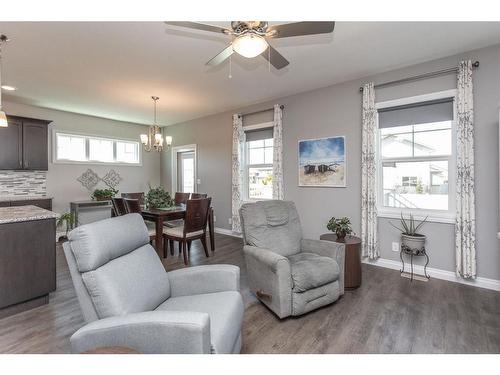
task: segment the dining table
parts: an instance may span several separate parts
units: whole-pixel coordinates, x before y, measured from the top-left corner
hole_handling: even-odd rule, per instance
[[[174,220],[184,219],[186,212],[186,204],[182,204],[176,206],[164,208],[142,208],[141,214],[144,219],[155,223],[155,249],[161,258],[163,248],[163,232],[164,222]],[[208,226],[210,241],[210,247],[212,252],[215,252],[214,225],[214,212],[213,207],[210,206],[208,216]]]

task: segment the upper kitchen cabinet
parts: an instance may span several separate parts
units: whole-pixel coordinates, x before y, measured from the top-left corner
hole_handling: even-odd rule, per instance
[[[50,121],[13,116],[8,116],[8,128],[0,128],[0,148],[2,151],[0,154],[0,169],[5,170],[48,170],[48,125]]]

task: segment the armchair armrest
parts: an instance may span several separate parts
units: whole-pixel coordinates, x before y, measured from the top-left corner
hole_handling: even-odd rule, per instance
[[[172,271],[168,273],[171,289],[171,293],[172,297],[228,291],[240,291],[240,271],[239,267],[232,265],[220,265],[209,265],[186,268]]]
[[[336,242],[321,240],[305,239],[301,239],[301,252],[305,252],[314,253],[321,256],[329,257],[337,261],[340,271],[339,280],[340,294],[343,295],[344,293],[344,285],[345,251],[345,245]]]
[[[265,304],[281,318],[291,315],[291,295],[292,287],[291,270],[289,260],[285,257],[273,252],[268,249],[245,245],[244,251],[250,288],[258,297]]]
[[[176,311],[152,311],[107,318],[92,322],[78,330],[70,339],[72,352],[79,353],[98,347],[113,346],[122,346],[129,347],[143,353],[155,354],[178,353],[210,353],[211,348],[210,329],[210,321],[208,313]]]

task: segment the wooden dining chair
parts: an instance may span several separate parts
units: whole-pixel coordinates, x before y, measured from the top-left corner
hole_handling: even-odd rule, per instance
[[[144,192],[140,192],[134,193],[121,193],[121,197],[124,198],[132,199],[136,199],[139,201],[139,205],[144,205],[145,201],[145,196]]]
[[[191,193],[191,195],[190,199],[196,199],[207,198],[207,194],[205,193]]]
[[[190,193],[176,192],[175,195],[174,201],[176,206],[178,206],[182,204],[186,204],[187,200],[189,199]],[[171,220],[164,222],[164,226],[171,228],[179,226],[182,226],[184,222],[183,219],[177,219],[175,220]],[[173,248],[171,248],[171,253],[173,256]]]
[[[183,255],[185,265],[188,265],[189,251],[191,246],[191,242],[199,238],[203,246],[206,257],[209,257],[209,254],[207,244],[207,236],[206,232],[209,208],[210,208],[211,198],[204,198],[200,199],[191,199],[186,202],[186,212],[183,226],[171,228],[164,227],[163,231],[164,243],[164,258],[167,254],[167,240],[172,248],[174,240],[180,243],[180,248]]]
[[[126,214],[133,213],[141,213],[142,209],[138,199],[124,198],[123,199],[124,205],[126,209]],[[156,237],[156,228],[154,223],[145,220],[146,227],[147,227],[150,240],[151,245],[152,244]]]
[[[176,191],[174,200],[176,205],[186,204],[190,196],[190,193],[177,192]]]
[[[127,209],[126,211],[125,203],[123,198],[114,198],[114,197],[110,200],[112,200],[112,204],[115,217],[116,216],[121,216],[127,214]]]

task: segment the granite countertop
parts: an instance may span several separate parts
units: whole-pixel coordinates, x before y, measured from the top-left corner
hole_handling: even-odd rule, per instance
[[[26,206],[4,207],[0,207],[0,224],[4,224],[8,223],[30,221],[37,220],[50,219],[58,217],[57,213],[31,205]]]
[[[53,197],[51,196],[40,196],[42,195],[34,196],[28,196],[20,195],[14,196],[10,195],[8,196],[4,196],[0,195],[0,201],[19,201],[38,200],[49,199],[53,199]]]

